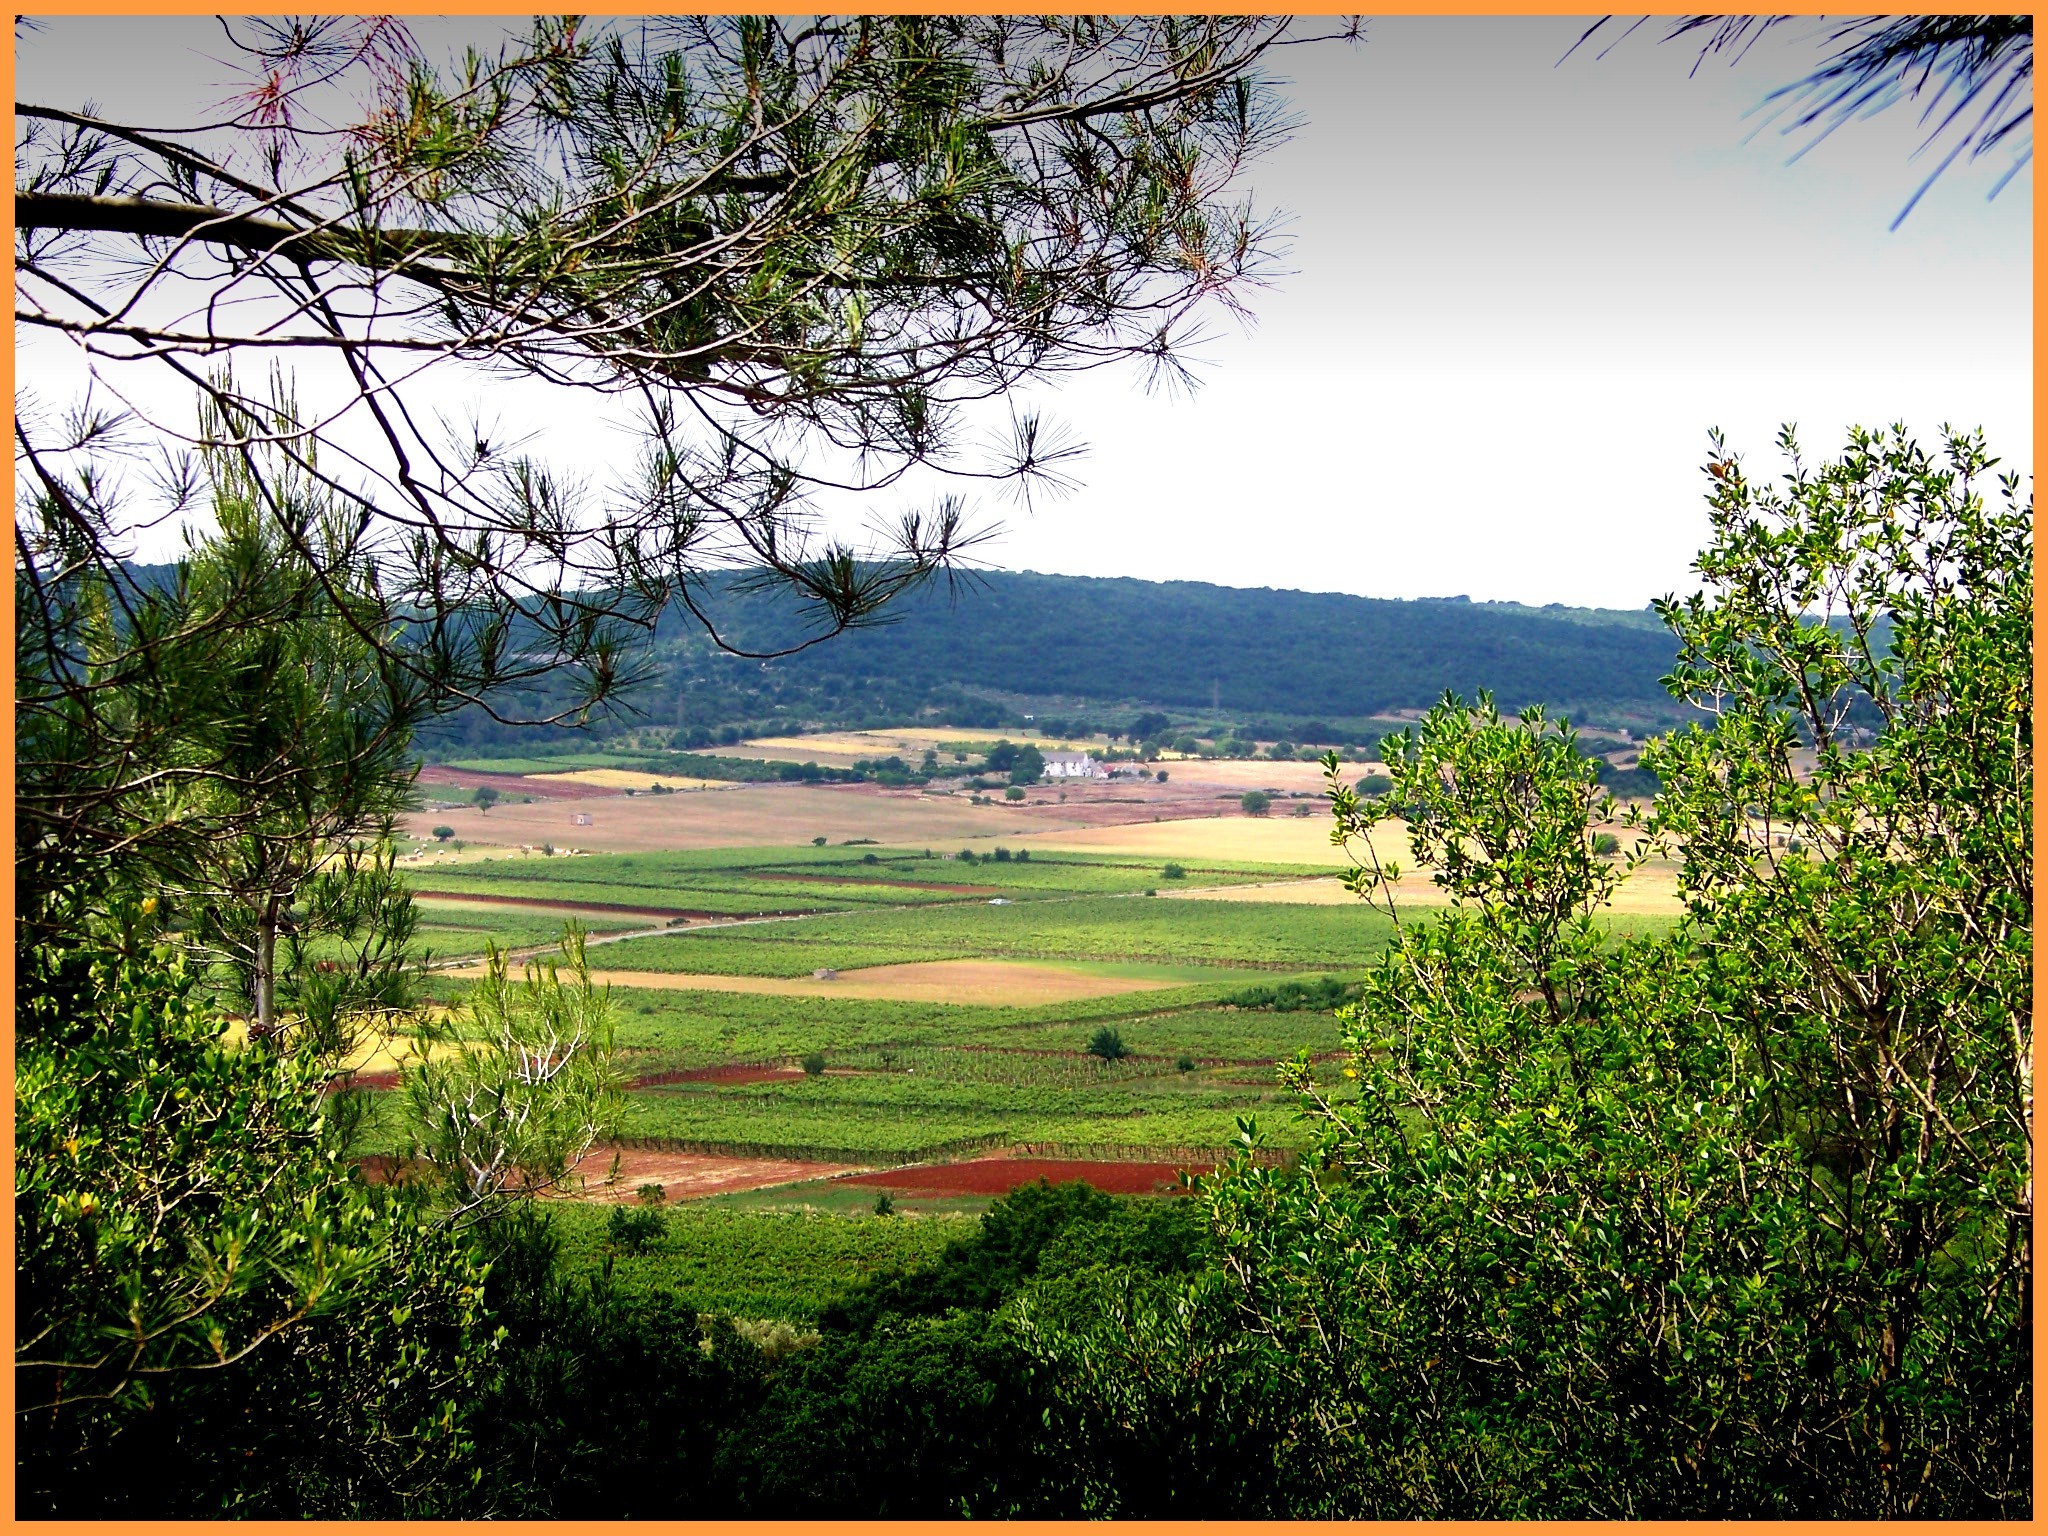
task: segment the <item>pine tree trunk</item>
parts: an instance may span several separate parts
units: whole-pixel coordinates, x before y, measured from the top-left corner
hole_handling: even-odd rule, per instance
[[[254,1022],[249,1033],[252,1039],[267,1039],[275,1033],[275,951],[280,905],[280,897],[272,895],[265,899],[258,913],[253,988]]]

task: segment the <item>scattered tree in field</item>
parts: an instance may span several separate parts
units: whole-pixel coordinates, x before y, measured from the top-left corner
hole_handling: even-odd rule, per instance
[[[643,1256],[667,1235],[667,1221],[661,1209],[650,1204],[635,1208],[621,1204],[614,1207],[606,1228],[606,1243],[616,1251]]]
[[[1012,802],[1023,801],[1026,797],[1026,791],[1021,787],[1014,784],[1005,789],[1005,799]]]
[[[1108,1025],[1097,1029],[1087,1042],[1086,1053],[1107,1063],[1124,1059],[1129,1053],[1118,1031]]]
[[[1271,804],[1271,797],[1265,791],[1251,790],[1240,797],[1240,806],[1247,816],[1263,817],[1269,813]]]
[[[432,829],[432,835],[438,842],[447,842],[455,836],[455,828],[444,825],[438,825]]]
[[[480,811],[485,814],[501,799],[501,792],[494,786],[487,784],[476,787],[474,794],[474,802]]]

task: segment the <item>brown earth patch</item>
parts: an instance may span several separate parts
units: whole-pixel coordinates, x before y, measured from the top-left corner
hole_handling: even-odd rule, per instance
[[[1108,1194],[1150,1194],[1176,1191],[1184,1165],[1191,1172],[1207,1172],[1212,1165],[1195,1164],[1109,1162],[1003,1157],[884,1170],[851,1176],[841,1182],[914,1193],[969,1195],[1005,1195],[1042,1177],[1056,1184],[1080,1180]]]
[[[805,1075],[801,1067],[760,1064],[728,1063],[710,1067],[664,1071],[635,1077],[629,1086],[636,1089],[687,1083],[709,1083],[736,1085],[767,1081],[786,1080]]]
[[[601,1203],[635,1202],[641,1185],[660,1184],[668,1200],[691,1199],[859,1172],[857,1166],[781,1159],[721,1157],[702,1154],[599,1148],[588,1154],[576,1168],[585,1182],[580,1190],[572,1186],[559,1197]],[[617,1179],[607,1182],[616,1157]]]
[[[592,983],[622,988],[736,992],[771,995],[1012,1006],[1026,1006],[1185,986],[1179,980],[1104,976],[1043,963],[964,959],[876,966],[844,971],[834,980],[606,970],[591,972]],[[485,975],[483,967],[474,965],[449,971],[459,978]]]
[[[565,901],[551,898],[445,891],[417,887],[413,894],[419,898],[494,906],[544,909],[563,912],[586,911],[655,918],[689,917],[702,919],[722,915],[677,908],[632,905],[597,901]]]

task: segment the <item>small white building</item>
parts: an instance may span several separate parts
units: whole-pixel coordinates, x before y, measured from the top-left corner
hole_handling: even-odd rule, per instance
[[[1087,753],[1052,752],[1043,754],[1043,778],[1051,780],[1107,777],[1104,768]]]

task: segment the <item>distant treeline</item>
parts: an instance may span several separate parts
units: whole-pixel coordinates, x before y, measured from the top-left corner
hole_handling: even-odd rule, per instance
[[[1086,726],[1117,728],[1142,710],[1165,709],[1177,725],[1200,720],[1253,725],[1268,739],[1347,741],[1384,729],[1391,713],[1426,708],[1448,691],[1490,690],[1510,710],[1541,702],[1583,723],[1657,727],[1681,718],[1660,682],[1675,659],[1670,637],[1651,613],[1469,602],[1462,598],[1396,601],[1332,594],[1015,573],[989,573],[952,587],[937,583],[888,609],[888,621],[772,662],[749,661],[720,652],[687,614],[666,614],[642,663],[649,676],[598,735],[649,724],[680,731],[676,744],[695,747],[808,725],[886,725],[922,719],[982,730],[1036,728],[1079,735]],[[757,653],[785,646],[806,634],[794,603],[775,594],[743,593],[721,580],[700,601],[730,643]],[[441,736],[450,746],[536,740],[477,716],[450,723]]]

